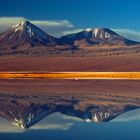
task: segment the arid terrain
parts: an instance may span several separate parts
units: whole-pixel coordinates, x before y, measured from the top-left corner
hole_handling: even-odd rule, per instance
[[[139,96],[140,90],[139,86],[140,82],[139,80],[93,80],[56,80],[50,79],[52,80],[40,79],[9,79],[3,80],[1,78],[0,83],[0,89],[1,93],[14,95],[37,95],[48,94],[50,93],[54,95],[62,95],[66,94],[66,96],[71,94],[76,95],[85,93],[83,94],[85,95],[92,94],[93,96],[97,94],[102,95],[107,94],[105,95],[120,96],[129,96],[133,97]]]
[[[132,72],[135,71],[139,71],[140,69],[139,60],[140,62],[140,53],[138,52],[136,53],[130,52],[130,54],[124,53],[126,54],[118,54],[117,56],[117,52],[112,51],[107,53],[105,51],[103,54],[97,53],[92,50],[90,53],[90,55],[86,54],[86,51],[80,52],[78,52],[82,54],[75,53],[77,54],[54,55],[50,56],[44,55],[39,56],[39,55],[30,56],[30,55],[21,56],[15,55],[17,56],[1,56],[0,59],[0,71],[40,71],[55,72],[68,71],[66,72],[77,71],[92,71],[90,72],[97,71],[108,71],[106,72],[113,71],[118,71],[123,72],[128,71]],[[98,56],[94,56],[95,53]]]

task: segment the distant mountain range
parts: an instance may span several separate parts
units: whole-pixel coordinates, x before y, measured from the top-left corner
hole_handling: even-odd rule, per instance
[[[106,45],[110,46],[115,45],[122,45],[129,46],[140,45],[140,43],[138,42],[127,39],[119,35],[111,30],[107,28],[101,28],[93,29],[89,28],[81,32],[64,36],[60,38],[56,38],[46,33],[28,21],[26,20],[14,25],[6,31],[0,34],[0,53],[12,53],[25,52],[23,51],[29,52],[35,50],[36,50],[36,52],[51,50],[51,51],[56,50],[64,51],[65,50],[76,50],[83,46],[87,47],[90,46],[101,46]],[[46,49],[48,50],[43,50]]]

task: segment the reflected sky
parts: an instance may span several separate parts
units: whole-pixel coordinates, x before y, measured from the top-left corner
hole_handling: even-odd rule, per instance
[[[41,138],[45,140],[53,139],[54,140],[58,140],[58,138],[62,140],[67,140],[76,139],[80,140],[93,139],[104,140],[102,139],[109,140],[125,140],[123,139],[130,140],[136,140],[140,139],[139,133],[140,127],[140,109],[130,111],[121,115],[113,120],[113,121],[106,123],[88,123],[80,119],[73,117],[66,116],[59,113],[55,113],[49,116],[42,120],[38,123],[33,126],[28,130],[24,131],[12,125],[6,120],[2,118],[0,118],[0,140],[14,140],[18,139],[23,140],[28,139],[32,139],[36,140]]]
[[[74,123],[81,121],[84,121],[80,119],[79,118],[67,116],[60,113],[55,113],[51,115],[50,115],[36,124],[29,129],[41,129],[39,130],[43,129],[47,130],[48,128],[48,130],[55,129],[63,130],[67,130],[74,125]]]
[[[122,121],[120,122],[133,121],[140,121],[140,109],[134,109],[136,110],[129,111],[118,116],[114,119],[110,122],[117,122]]]
[[[13,124],[4,118],[0,117],[0,133],[10,133],[8,132],[12,133],[13,132],[14,133],[23,132],[23,130],[17,128],[16,126],[12,125]]]
[[[50,115],[34,125],[29,129],[32,130],[50,130],[54,129],[63,130],[67,130],[74,125],[74,123],[78,122],[82,122],[84,121],[78,118],[64,115],[60,113],[55,113],[51,115]],[[19,133],[27,131],[28,130],[22,130],[13,125],[8,121],[4,118],[0,117],[0,133]]]

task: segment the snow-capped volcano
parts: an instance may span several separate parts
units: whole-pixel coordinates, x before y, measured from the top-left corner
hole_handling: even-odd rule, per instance
[[[28,21],[26,20],[23,21],[17,24],[12,26],[10,29],[5,32],[1,34],[0,35],[0,43],[2,47],[7,47],[3,49],[15,49],[21,46],[32,46],[30,47],[37,46],[45,46],[52,47],[57,45],[61,45],[61,44],[58,40],[58,39],[51,36],[46,33]]]
[[[45,45],[52,46],[57,45],[57,39],[49,35],[34,25],[28,21],[26,20],[23,21],[17,24],[12,26],[11,30],[15,32],[16,33],[14,34],[19,33],[19,40],[20,38],[20,37],[25,36],[26,39],[32,43],[32,45]],[[14,35],[10,38],[12,39],[14,36]]]
[[[99,28],[91,29],[93,28],[88,28],[86,29],[81,32],[74,34],[64,36],[60,38],[63,42],[75,45],[80,45],[78,46],[84,45],[88,46],[99,45],[135,45],[140,44],[139,42],[136,42],[125,38],[119,35],[113,31],[108,28]]]

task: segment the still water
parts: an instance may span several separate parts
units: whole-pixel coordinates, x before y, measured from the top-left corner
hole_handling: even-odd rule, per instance
[[[96,123],[86,122],[78,118],[66,116],[59,113],[55,113],[49,116],[42,120],[38,123],[33,126],[28,130],[21,130],[18,128],[9,123],[6,119],[2,118],[0,118],[0,140],[32,140],[30,139],[39,140],[85,140],[89,139],[94,140],[139,140],[140,138],[140,109],[135,109],[137,110],[130,111],[121,115],[109,122],[105,123]]]

